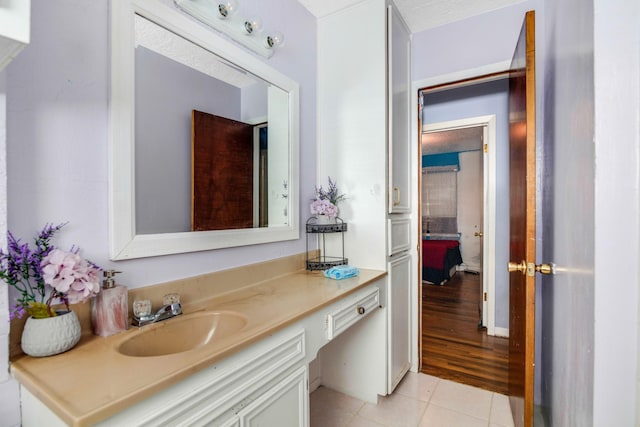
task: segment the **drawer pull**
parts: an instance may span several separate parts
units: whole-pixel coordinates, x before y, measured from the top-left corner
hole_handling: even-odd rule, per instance
[[[361,315],[365,313],[366,310],[365,307],[360,306],[360,307],[357,308],[357,313]]]

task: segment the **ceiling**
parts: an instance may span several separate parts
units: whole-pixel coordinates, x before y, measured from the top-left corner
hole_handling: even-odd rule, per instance
[[[141,16],[136,14],[134,20],[135,45],[144,47],[160,55],[205,74],[239,88],[243,88],[262,83],[247,72],[228,63],[209,51]]]
[[[461,20],[524,1],[525,0],[394,0],[412,34],[449,23]],[[362,0],[297,0],[314,15],[319,18],[361,2]]]
[[[478,150],[482,149],[483,137],[483,126],[474,126],[476,127],[463,128],[452,130],[423,133],[421,138],[422,154],[436,154],[452,152],[460,152]]]

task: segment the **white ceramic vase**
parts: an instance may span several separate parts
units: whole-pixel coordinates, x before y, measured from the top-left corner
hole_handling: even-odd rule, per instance
[[[335,218],[332,218],[326,215],[317,215],[317,224],[322,225],[331,224],[335,223]]]
[[[75,312],[70,311],[68,312],[59,312],[57,316],[48,318],[38,319],[30,317],[27,320],[24,327],[21,340],[21,346],[24,353],[34,357],[40,357],[49,356],[62,353],[74,347],[80,339],[81,335],[81,329],[79,321]]]

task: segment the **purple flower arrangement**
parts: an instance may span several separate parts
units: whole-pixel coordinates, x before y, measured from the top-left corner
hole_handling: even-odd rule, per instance
[[[19,292],[10,314],[11,319],[20,318],[26,314],[36,318],[54,317],[56,313],[51,306],[54,302],[64,303],[68,310],[70,304],[83,302],[100,292],[100,274],[101,268],[79,256],[79,249],[74,246],[68,253],[51,245],[52,238],[66,223],[55,226],[47,223],[35,239],[35,248],[15,238],[11,232],[8,233],[7,251],[0,250],[0,278]]]
[[[337,187],[337,183],[328,177],[329,186],[326,190],[321,186],[316,188],[316,194],[315,198],[311,204],[310,209],[312,215],[325,215],[330,218],[334,218],[337,216],[338,212],[337,204],[346,198],[345,195],[340,193]]]

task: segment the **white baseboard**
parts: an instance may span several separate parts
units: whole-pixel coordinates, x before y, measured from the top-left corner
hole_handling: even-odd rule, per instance
[[[500,337],[508,338],[509,336],[509,329],[507,328],[495,327],[494,330],[494,335]]]
[[[317,389],[322,383],[322,379],[321,377],[317,377],[312,379],[310,377],[309,384],[309,393],[311,393]]]

